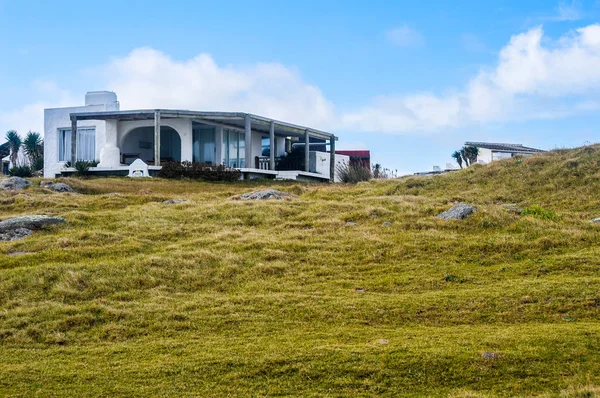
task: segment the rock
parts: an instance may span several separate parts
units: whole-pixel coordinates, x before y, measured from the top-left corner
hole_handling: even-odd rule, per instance
[[[248,200],[269,200],[273,199],[278,200],[291,198],[295,198],[296,196],[291,194],[272,189],[268,189],[269,190],[251,192],[239,195],[239,199]]]
[[[514,212],[518,214],[521,214],[523,211],[524,210],[520,208],[516,205],[518,204],[510,203],[508,204],[503,204],[501,205],[503,209],[510,212]]]
[[[12,241],[21,239],[28,236],[34,232],[32,230],[25,228],[17,228],[13,230],[9,230],[5,232],[0,232],[0,241]],[[22,252],[15,252],[17,253],[10,253],[9,256],[19,255],[17,254]]]
[[[22,190],[32,184],[32,182],[28,180],[24,179],[20,177],[10,177],[0,181],[0,189],[5,190]]]
[[[486,360],[495,360],[499,358],[499,357],[498,353],[492,352],[485,352],[483,353],[482,354],[482,358]]]
[[[384,222],[382,225],[383,227],[387,227],[392,226],[392,223],[388,221]]]
[[[29,216],[24,216],[7,219],[0,222],[0,232],[5,234],[20,229],[37,230],[49,225],[61,224],[66,222],[65,218],[56,216],[38,215],[33,215]]]
[[[32,252],[25,252],[17,251],[19,252],[14,252],[8,253],[8,256],[10,257],[23,256],[21,255],[35,254]]]
[[[450,208],[450,209],[439,214],[436,218],[447,220],[454,219],[458,220],[466,218],[469,215],[476,211],[476,208],[470,205],[461,203]]]
[[[591,220],[590,223],[600,223],[600,218],[595,218]]]
[[[346,222],[345,226],[348,227],[352,227],[357,225],[356,222]]]
[[[163,205],[167,205],[178,204],[188,202],[188,200],[182,199],[169,199],[171,200],[166,200],[162,202]]]
[[[49,181],[43,181],[40,183],[40,187],[47,189],[49,189],[55,192],[62,192],[75,193],[75,191],[68,185],[64,183],[56,183]]]

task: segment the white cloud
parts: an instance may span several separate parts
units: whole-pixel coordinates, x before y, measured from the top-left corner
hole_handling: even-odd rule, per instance
[[[78,102],[68,91],[60,89],[55,82],[44,80],[37,80],[32,83],[31,92],[37,97],[37,101],[12,109],[5,111],[0,111],[0,134],[10,130],[16,130],[22,137],[29,131],[43,132],[43,109],[51,107],[55,107],[70,106]],[[4,142],[3,134],[0,138],[0,142]]]
[[[557,21],[575,21],[580,19],[584,16],[581,10],[581,6],[579,1],[573,0],[570,3],[564,0],[559,3],[557,10],[557,15],[553,19]]]
[[[317,87],[307,83],[294,71],[280,64],[272,63],[262,63],[246,66],[219,66],[209,54],[201,54],[189,60],[177,61],[158,51],[148,48],[136,49],[125,57],[114,60],[102,69],[109,89],[117,92],[121,103],[128,108],[157,108],[155,107],[249,112],[288,121],[324,128],[330,127],[330,123],[334,118],[334,108]]]
[[[567,116],[595,108],[600,98],[597,93],[600,86],[600,24],[595,24],[571,32],[555,42],[544,40],[541,26],[514,36],[500,52],[496,66],[488,70],[482,70],[460,91],[442,95],[427,93],[382,97],[374,100],[370,104],[343,116],[344,125],[348,127],[355,126],[362,130],[395,133],[443,131],[445,129],[472,124],[520,120],[542,119]]]
[[[337,109],[315,85],[308,83],[293,69],[277,63],[245,65],[220,65],[207,53],[185,60],[176,60],[161,52],[148,48],[136,49],[126,56],[115,59],[95,70],[95,78],[106,88],[116,91],[124,109],[160,107],[207,110],[244,111],[336,132],[381,132],[395,134],[442,133],[453,129],[499,122],[557,118],[597,111],[600,107],[600,23],[574,30],[554,41],[544,37],[542,28],[538,27],[512,37],[499,53],[496,64],[483,69],[460,88],[439,93],[425,92],[381,96],[371,99],[354,109]],[[23,132],[42,129],[43,107],[79,105],[84,99],[75,97],[52,82],[35,82],[36,102],[0,114],[0,128],[15,128]]]
[[[397,46],[406,48],[411,47],[418,47],[424,45],[425,41],[421,33],[414,29],[406,25],[389,30],[386,33],[386,37],[388,41]]]

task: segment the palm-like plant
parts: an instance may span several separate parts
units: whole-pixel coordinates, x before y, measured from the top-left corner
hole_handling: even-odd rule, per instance
[[[378,163],[374,165],[373,170],[373,178],[380,178],[381,170],[382,167],[380,163],[379,165]]]
[[[466,146],[464,147],[465,153],[466,155],[469,160],[469,164],[473,164],[477,162],[477,159],[479,152],[478,148],[473,146]]]
[[[466,147],[464,147],[460,149],[460,153],[463,160],[467,168],[468,167],[470,166],[469,158]]]
[[[29,131],[23,141],[22,145],[27,156],[31,166],[35,168],[36,170],[40,168],[41,159],[43,159],[43,141],[39,133]]]
[[[464,167],[462,165],[463,163],[462,155],[460,151],[454,151],[451,156],[456,160],[461,169]]]
[[[9,130],[6,135],[6,139],[9,144],[10,154],[10,161],[13,167],[17,166],[18,154],[22,144],[21,138],[15,130]]]

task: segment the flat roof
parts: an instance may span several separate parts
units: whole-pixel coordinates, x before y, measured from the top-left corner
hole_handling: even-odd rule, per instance
[[[526,153],[533,153],[546,152],[543,150],[524,146],[521,144],[497,143],[477,142],[470,142],[469,141],[465,142],[465,146],[471,146],[488,149],[495,151],[517,153],[517,152]]]
[[[69,115],[77,120],[103,120],[114,119],[122,121],[145,120],[153,120],[156,112],[160,112],[161,119],[187,118],[201,123],[214,124],[233,129],[245,131],[245,116],[250,116],[252,130],[269,134],[270,122],[274,123],[276,135],[284,135],[303,136],[307,129],[312,137],[327,139],[338,139],[334,134],[312,128],[276,120],[248,113],[235,112],[194,111],[184,110],[158,109],[143,110],[106,111],[96,112],[74,112]]]

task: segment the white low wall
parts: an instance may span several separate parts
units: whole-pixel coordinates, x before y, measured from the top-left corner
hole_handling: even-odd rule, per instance
[[[309,171],[315,173],[321,174],[330,179],[330,153],[325,152],[313,151],[309,152],[310,159],[309,166]],[[345,162],[347,165],[350,160],[350,156],[335,154],[335,171],[334,182],[340,182],[337,172],[338,166]]]

